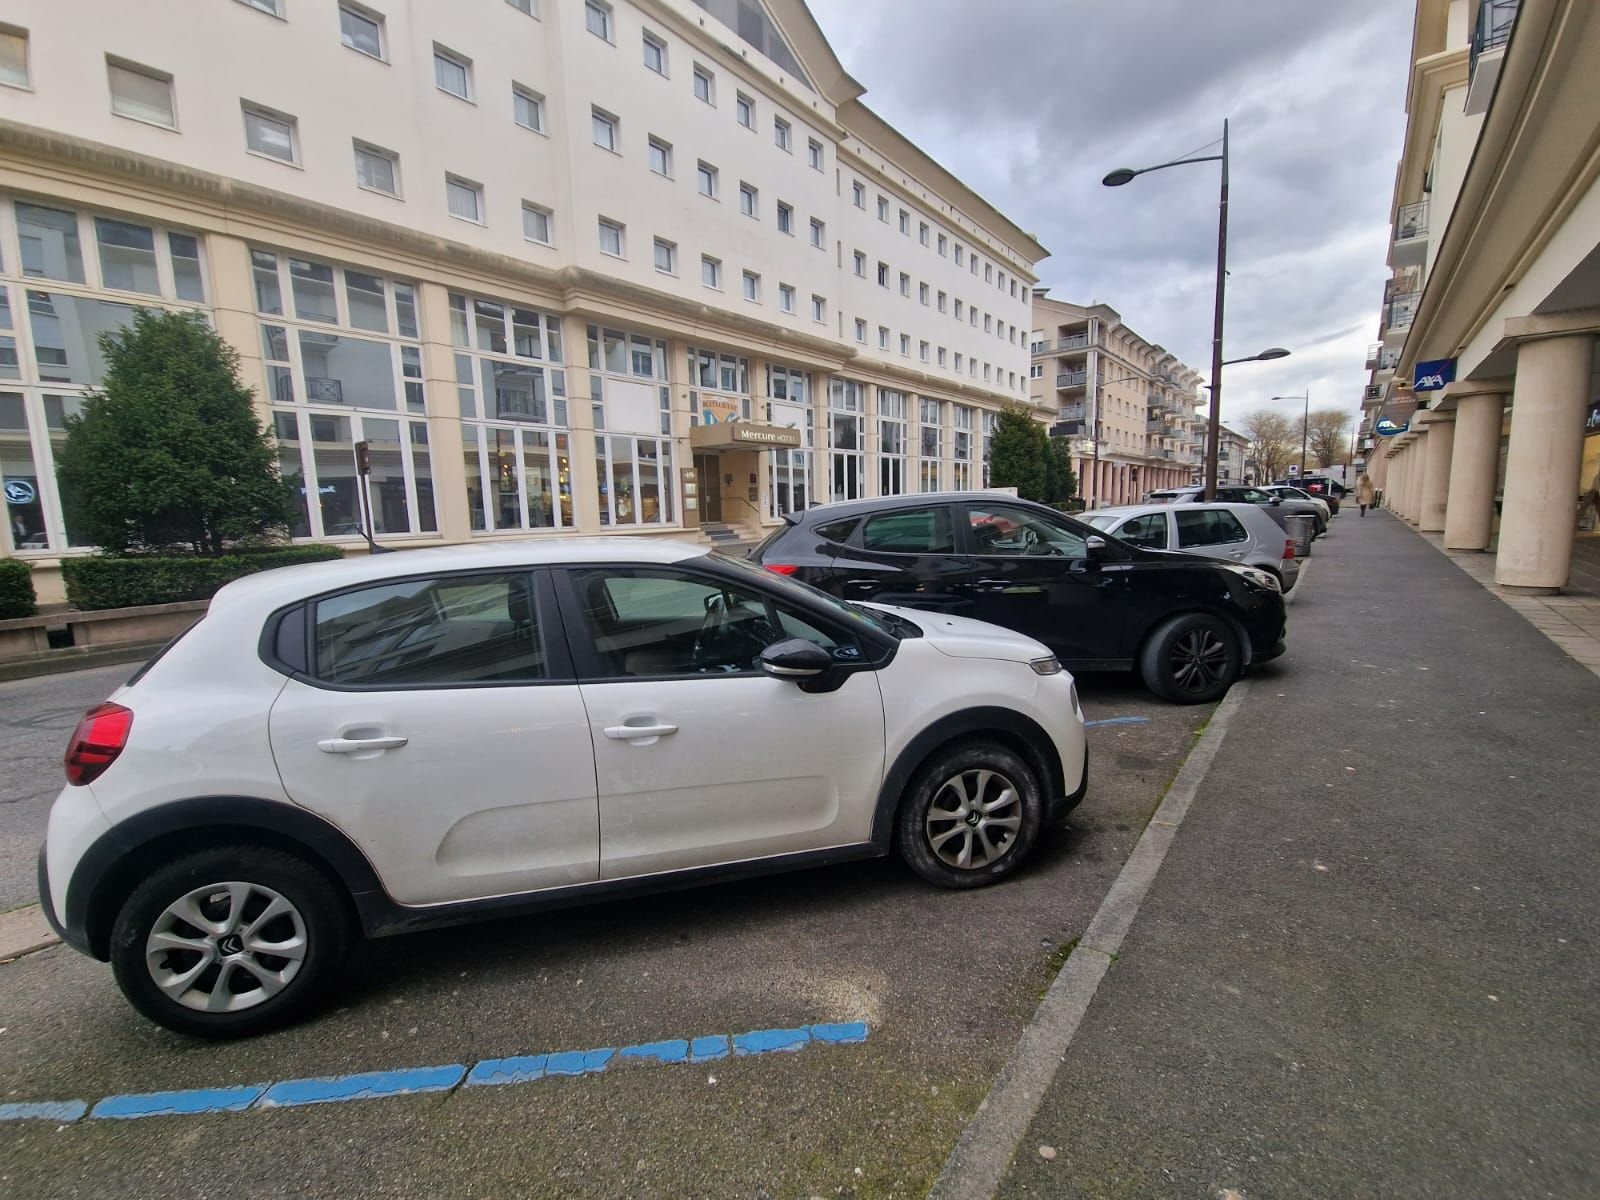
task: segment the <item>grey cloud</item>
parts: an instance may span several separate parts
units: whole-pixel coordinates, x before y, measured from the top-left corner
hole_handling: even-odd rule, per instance
[[[811,7],[847,67],[869,89],[865,101],[1053,250],[1040,272],[1058,297],[1109,302],[1140,332],[1204,369],[1209,357],[1218,180],[1212,167],[1180,168],[1141,178],[1124,189],[1106,190],[1098,181],[1111,167],[1162,162],[1218,137],[1223,114],[1232,117],[1233,148],[1228,336],[1230,356],[1282,343],[1296,352],[1285,362],[1229,369],[1224,416],[1236,417],[1280,391],[1313,389],[1313,401],[1355,408],[1365,379],[1363,348],[1376,335],[1390,192],[1402,129],[1411,7],[1396,0],[1087,0],[873,0],[811,0]]]

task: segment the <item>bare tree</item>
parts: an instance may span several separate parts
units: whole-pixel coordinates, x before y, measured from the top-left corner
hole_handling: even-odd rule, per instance
[[[1310,412],[1308,434],[1309,452],[1319,467],[1326,468],[1346,461],[1350,444],[1349,435],[1352,416],[1347,412],[1335,409],[1320,409]]]
[[[1293,436],[1297,433],[1288,417],[1278,412],[1262,409],[1247,414],[1240,423],[1244,431],[1251,440],[1251,456],[1255,459],[1262,481],[1269,481],[1281,477],[1291,458],[1297,456],[1299,439]]]

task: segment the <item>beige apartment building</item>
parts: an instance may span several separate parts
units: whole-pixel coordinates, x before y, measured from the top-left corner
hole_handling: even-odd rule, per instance
[[[138,306],[201,310],[235,349],[302,502],[293,535],[363,547],[354,445],[370,446],[369,494],[378,542],[397,548],[494,537],[627,533],[754,538],[788,512],[833,498],[983,486],[987,434],[1004,404],[1028,403],[1032,288],[1043,247],[868,109],[802,0],[175,0],[157,7],[97,4],[93,20],[55,0],[13,0],[0,24],[0,467],[8,506],[0,553],[31,560],[42,600],[59,599],[60,558],[87,551],[65,519],[52,463],[66,417],[101,377],[97,333],[120,327]]]
[[[1448,549],[1495,552],[1495,578],[1500,585],[1532,591],[1557,591],[1568,583],[1575,542],[1600,525],[1600,412],[1595,363],[1596,334],[1600,334],[1600,93],[1593,84],[1600,61],[1600,6],[1589,0],[1418,0],[1415,17],[1404,151],[1396,175],[1388,284],[1378,343],[1372,349],[1362,434],[1372,473],[1392,509],[1423,531],[1441,533]]]
[[[1042,287],[1035,290],[1032,313],[1030,395],[1035,404],[1056,414],[1051,434],[1069,438],[1080,495],[1091,508],[1135,502],[1152,490],[1187,485],[1203,475],[1206,423],[1197,412],[1202,375],[1122,323],[1120,315],[1107,305],[1078,305],[1048,297]]]

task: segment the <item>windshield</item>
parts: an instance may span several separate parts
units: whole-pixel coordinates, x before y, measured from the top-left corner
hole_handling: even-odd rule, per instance
[[[899,640],[909,634],[899,627],[906,626],[915,631],[915,626],[885,613],[877,612],[837,598],[820,589],[791,577],[772,572],[748,560],[718,555],[717,562],[759,577],[768,588],[776,588],[779,593],[789,593],[795,600],[807,600],[825,605],[841,619],[849,622],[866,624],[879,632]]]
[[[1080,515],[1079,519],[1099,529],[1109,531],[1116,525],[1119,518],[1108,514],[1087,513]]]

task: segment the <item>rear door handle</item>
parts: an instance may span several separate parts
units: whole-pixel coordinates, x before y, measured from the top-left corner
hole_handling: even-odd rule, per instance
[[[630,741],[647,739],[652,740],[678,732],[679,726],[668,723],[656,723],[654,724],[625,724],[618,726],[605,727],[604,732],[607,737],[616,740]]]
[[[1009,581],[1004,579],[988,578],[981,578],[975,581],[977,588],[984,591],[1000,591],[1010,586]]]
[[[319,741],[318,748],[325,753],[334,754],[358,753],[403,748],[408,742],[408,737],[393,735],[362,738],[332,738]]]

